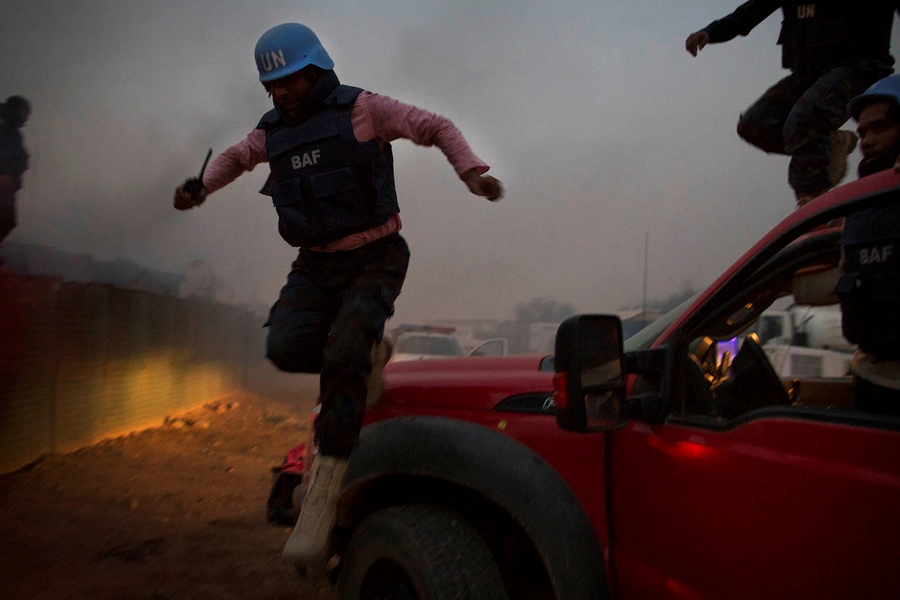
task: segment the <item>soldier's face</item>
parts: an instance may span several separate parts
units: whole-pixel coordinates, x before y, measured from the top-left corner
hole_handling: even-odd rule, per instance
[[[269,92],[275,105],[290,118],[296,117],[302,104],[306,100],[315,84],[317,78],[313,67],[309,66],[285,77],[264,84],[265,89]]]
[[[900,145],[900,120],[895,116],[891,117],[891,104],[887,101],[875,101],[865,107],[860,114],[857,130],[860,140],[860,150],[865,160],[871,160],[893,151]]]

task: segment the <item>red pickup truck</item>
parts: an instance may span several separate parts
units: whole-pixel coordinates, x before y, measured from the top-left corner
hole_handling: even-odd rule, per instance
[[[900,598],[900,418],[855,410],[850,377],[779,379],[752,331],[760,313],[775,302],[792,303],[798,279],[840,266],[839,227],[828,227],[836,218],[900,199],[900,176],[888,171],[838,188],[789,215],[704,291],[623,343],[616,317],[582,316],[565,322],[557,335],[556,355],[421,361],[389,364],[384,397],[369,414],[347,473],[332,539],[339,595],[346,599],[409,599],[489,598],[578,600],[608,598],[750,599],[765,598]]]

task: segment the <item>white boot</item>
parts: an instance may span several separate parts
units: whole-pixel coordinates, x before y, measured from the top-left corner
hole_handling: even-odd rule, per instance
[[[377,404],[384,390],[384,379],[382,373],[384,367],[391,357],[393,351],[393,347],[385,338],[381,342],[374,346],[371,356],[372,364],[372,370],[366,381],[367,385],[367,389],[366,408],[372,408]]]
[[[832,187],[837,186],[845,176],[848,169],[848,157],[856,147],[858,142],[858,137],[855,133],[845,130],[839,130],[832,133],[830,137],[831,153],[831,157],[829,167],[829,179]]]
[[[336,519],[336,505],[349,459],[317,454],[309,471],[310,482],[301,509],[300,515],[292,533],[283,550],[282,556],[283,560],[295,565],[310,566],[324,566],[329,558],[327,554],[330,535]]]

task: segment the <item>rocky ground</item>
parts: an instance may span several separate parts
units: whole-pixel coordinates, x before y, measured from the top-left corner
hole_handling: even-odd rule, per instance
[[[280,464],[286,451],[307,437],[307,416],[315,394],[260,395],[243,390],[169,421],[165,426],[100,443],[71,454],[47,456],[28,469],[0,476],[0,594],[6,600],[90,600],[278,599],[328,598],[328,591],[319,590],[299,578],[293,568],[280,562],[280,551],[291,530],[266,524],[266,504],[272,481],[271,468]]]

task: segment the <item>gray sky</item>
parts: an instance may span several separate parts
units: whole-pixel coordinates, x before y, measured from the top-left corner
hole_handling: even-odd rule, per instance
[[[649,296],[657,299],[680,289],[687,280],[704,287],[793,208],[793,195],[786,182],[787,158],[764,154],[741,141],[733,131],[739,114],[783,75],[776,39],[781,15],[773,15],[747,37],[707,48],[694,60],[684,50],[684,37],[740,4],[714,0],[633,0],[626,2],[567,0],[333,0],[325,2],[6,0],[0,28],[0,97],[19,93],[31,99],[34,115],[24,131],[33,162],[19,199],[20,225],[11,239],[95,254],[98,258],[125,257],[158,268],[179,272],[190,260],[205,259],[236,291],[238,300],[271,304],[284,281],[295,252],[279,238],[270,199],[257,193],[268,169],[264,164],[213,196],[198,210],[180,214],[170,205],[174,187],[199,169],[208,146],[218,153],[247,134],[271,104],[256,78],[252,48],[265,29],[293,20],[313,27],[335,61],[340,80],[449,116],[506,187],[506,197],[496,205],[470,195],[439,150],[399,141],[394,144],[403,233],[412,250],[412,261],[394,322],[441,318],[512,318],[515,303],[548,295],[586,312],[602,312],[641,302],[644,234],[650,231]]]

